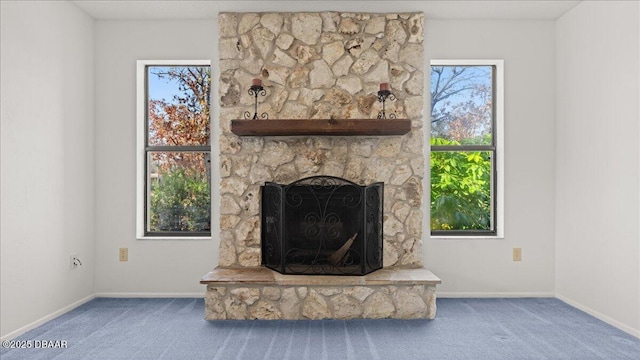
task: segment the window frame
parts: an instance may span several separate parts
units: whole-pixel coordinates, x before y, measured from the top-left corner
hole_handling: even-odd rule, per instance
[[[474,145],[468,146],[438,146],[438,151],[493,151],[492,174],[492,202],[493,210],[491,215],[493,224],[493,230],[489,231],[461,230],[430,230],[430,239],[489,239],[504,238],[504,225],[505,221],[504,212],[504,60],[498,59],[485,59],[479,60],[467,59],[463,60],[447,59],[434,59],[430,61],[429,74],[429,80],[431,75],[431,66],[494,66],[493,83],[493,136],[491,146],[478,146]],[[429,189],[431,180],[430,169],[432,146],[429,144]],[[431,123],[429,120],[429,126],[426,130],[430,140],[431,136],[430,127]],[[429,215],[429,224],[432,219]]]
[[[136,64],[136,178],[136,239],[141,240],[151,239],[158,240],[211,240],[211,232],[190,232],[182,234],[173,232],[156,232],[150,233],[146,232],[148,183],[147,180],[147,152],[152,151],[148,145],[147,97],[148,93],[147,80],[147,67],[152,66],[207,66],[211,67],[211,60],[138,60]],[[209,146],[173,146],[169,147],[163,146],[153,146],[154,150],[179,152],[185,150],[201,152],[209,152],[209,157],[211,161],[212,149],[211,140]],[[213,226],[213,210],[211,201],[209,209]],[[210,187],[213,196],[213,186]],[[208,125],[211,127],[211,120]]]

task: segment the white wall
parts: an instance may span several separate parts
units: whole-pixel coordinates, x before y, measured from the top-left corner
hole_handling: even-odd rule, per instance
[[[93,20],[70,2],[2,2],[1,7],[1,213],[1,337],[15,335],[50,316],[91,298],[94,292],[94,251],[93,240],[94,210]],[[75,270],[70,270],[70,256],[77,252],[84,265]]]
[[[452,294],[531,294],[552,295],[554,288],[554,214],[553,194],[554,190],[554,93],[553,88],[554,56],[554,26],[552,21],[448,21],[426,19],[426,36],[427,58],[481,58],[505,60],[506,91],[506,215],[509,219],[505,229],[506,239],[493,240],[425,240],[426,266],[443,279],[442,292]],[[202,293],[205,289],[196,281],[217,263],[217,239],[209,241],[135,241],[135,61],[139,59],[211,59],[214,83],[212,105],[214,128],[217,109],[217,38],[212,37],[210,42],[196,41],[192,34],[216,34],[217,20],[204,21],[98,21],[96,26],[97,136],[97,224],[97,270],[96,286],[98,295],[109,293]],[[415,2],[397,2],[392,11],[428,11],[427,5]],[[347,10],[350,4],[313,4],[308,10]],[[248,11],[252,4],[226,3],[219,11]],[[523,262],[511,262],[511,249],[515,246],[523,248]],[[118,262],[118,247],[129,247],[130,262]],[[259,3],[261,12],[283,10],[279,5]],[[219,208],[214,200],[214,219]],[[425,234],[429,231],[425,221]]]
[[[136,60],[177,60],[212,59],[216,46],[216,21],[204,21],[97,21],[95,41],[96,51],[96,162],[96,292],[98,296],[121,295],[127,296],[204,295],[205,287],[199,284],[199,279],[215,266],[218,249],[216,240],[136,240],[136,79]],[[119,262],[117,250],[121,247],[129,248],[129,262]],[[213,129],[217,129],[216,117],[217,109],[212,112]],[[213,86],[213,93],[217,94],[217,86]],[[211,169],[216,169],[218,164],[213,164]],[[212,217],[217,219],[216,211]]]
[[[638,152],[640,117],[638,105],[640,97],[640,35],[638,2],[595,2],[585,1],[559,19],[557,23],[557,88],[556,239],[556,292],[560,298],[640,336],[640,226],[638,221],[640,208],[640,161]]]
[[[505,93],[505,143],[504,214],[505,234],[504,239],[442,239],[426,238],[425,243],[425,266],[442,279],[443,283],[438,289],[439,295],[456,296],[552,296],[554,289],[554,154],[554,21],[463,21],[426,19],[425,41],[427,64],[430,59],[504,59]],[[522,247],[522,262],[512,262],[512,247]]]

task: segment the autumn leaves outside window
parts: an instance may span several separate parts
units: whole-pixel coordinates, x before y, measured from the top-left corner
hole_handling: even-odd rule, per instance
[[[210,66],[157,66],[147,65],[145,73],[146,84],[145,159],[145,235],[150,236],[209,236],[211,231],[211,208],[210,129]]]

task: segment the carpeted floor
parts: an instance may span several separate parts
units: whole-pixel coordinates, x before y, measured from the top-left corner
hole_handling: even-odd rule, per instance
[[[42,346],[42,341],[67,341],[67,349],[1,349],[1,360],[18,359],[225,359],[359,359],[439,359],[509,359],[564,359],[587,360],[640,359],[640,340],[608,325],[556,299],[438,299],[438,312],[436,320],[276,321],[220,321],[210,322],[203,320],[203,299],[122,299],[100,298],[92,301],[15,339]]]

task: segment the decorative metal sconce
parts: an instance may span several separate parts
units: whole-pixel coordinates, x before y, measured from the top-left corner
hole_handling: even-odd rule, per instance
[[[378,114],[377,119],[386,119],[387,117],[385,106],[386,99],[393,101],[397,100],[394,94],[390,92],[389,87],[389,83],[380,83],[380,89],[377,94],[378,101],[382,103],[382,110]],[[389,119],[395,119],[396,117],[395,113],[389,113]]]
[[[255,98],[254,111],[253,117],[249,111],[245,111],[244,116],[245,119],[251,119],[255,120],[259,118],[257,111],[258,100],[258,95],[266,96],[266,90],[263,88],[261,79],[253,79],[252,84],[249,89],[247,93]],[[259,117],[263,119],[268,119],[268,114],[264,111]]]

